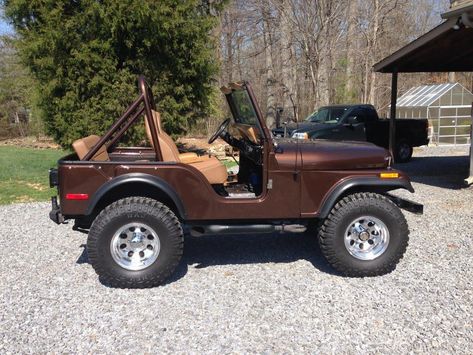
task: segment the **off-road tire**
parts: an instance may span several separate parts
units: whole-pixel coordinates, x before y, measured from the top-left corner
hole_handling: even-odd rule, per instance
[[[408,142],[408,141],[403,139],[399,141],[396,145],[395,154],[395,162],[398,163],[404,163],[409,162],[411,158],[413,153],[413,148]]]
[[[179,263],[183,253],[183,232],[179,220],[171,210],[160,202],[149,198],[139,197],[131,197],[119,200],[106,207],[95,219],[90,229],[87,242],[88,257],[90,262],[103,283],[113,287],[124,288],[148,288],[160,285],[171,275]],[[142,222],[153,228],[158,233],[160,244],[160,250],[157,259],[150,265],[144,269],[138,271],[128,270],[120,266],[113,258],[110,249],[110,244],[113,236],[119,228],[131,222]]]
[[[399,208],[385,196],[373,193],[356,193],[340,200],[333,208],[324,222],[319,232],[319,244],[322,253],[332,267],[345,276],[356,277],[377,276],[387,274],[394,270],[405,252],[408,245],[409,233],[407,222]],[[390,235],[389,243],[385,251],[374,260],[361,260],[350,254],[344,242],[345,232],[351,222],[355,219],[365,215],[370,215],[379,219],[386,225]]]

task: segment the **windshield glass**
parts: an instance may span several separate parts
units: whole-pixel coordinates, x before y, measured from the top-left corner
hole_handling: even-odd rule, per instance
[[[307,121],[315,123],[332,124],[337,124],[343,117],[347,112],[349,108],[348,106],[343,106],[341,107],[323,107],[318,110],[307,117],[306,120]]]
[[[234,118],[237,123],[249,125],[253,126],[257,126],[257,116],[247,91],[245,90],[237,90],[233,91],[231,95],[234,106],[235,113]]]

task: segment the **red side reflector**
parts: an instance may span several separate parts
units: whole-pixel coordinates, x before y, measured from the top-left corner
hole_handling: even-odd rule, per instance
[[[89,195],[87,194],[66,194],[66,199],[69,200],[87,200],[89,199]]]

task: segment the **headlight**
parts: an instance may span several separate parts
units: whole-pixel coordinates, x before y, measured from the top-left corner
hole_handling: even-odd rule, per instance
[[[292,138],[305,140],[309,139],[308,134],[309,133],[303,132],[305,133],[299,132],[295,132],[294,134],[293,132]]]

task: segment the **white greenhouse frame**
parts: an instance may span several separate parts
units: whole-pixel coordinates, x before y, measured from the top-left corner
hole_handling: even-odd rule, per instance
[[[429,121],[429,136],[431,144],[454,145],[464,145],[471,144],[470,140],[471,114],[473,98],[473,94],[459,83],[447,83],[449,84],[429,85],[425,85],[412,88],[399,98],[396,105],[397,111],[396,118],[427,118]]]

